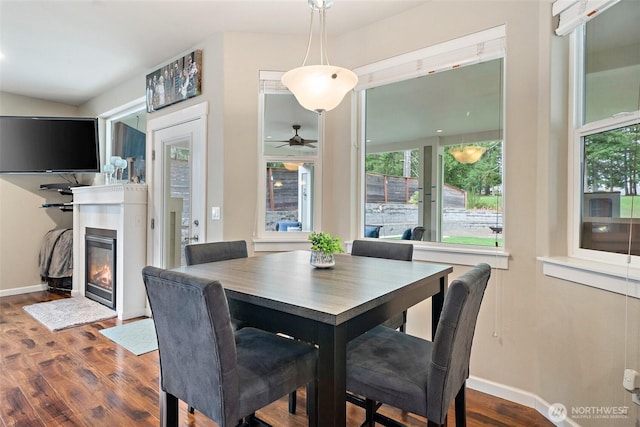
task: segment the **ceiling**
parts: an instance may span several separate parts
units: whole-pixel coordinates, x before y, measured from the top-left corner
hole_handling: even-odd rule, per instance
[[[0,62],[0,91],[74,105],[80,105],[137,73],[143,75],[172,57],[184,52],[213,34],[224,32],[244,32],[307,35],[309,30],[310,9],[305,0],[210,0],[206,1],[150,0],[28,0],[0,0],[0,52],[5,56]],[[393,0],[364,1],[360,0],[337,0],[327,13],[327,33],[335,36],[403,12],[425,3],[427,1]]]
[[[0,52],[5,56],[0,61],[0,91],[74,105],[80,105],[137,74],[144,75],[168,59],[188,50],[215,33],[234,31],[243,32],[307,35],[310,10],[305,0],[183,0],[0,0]],[[495,75],[479,65],[373,89],[368,93],[366,138],[377,144],[411,141],[432,136],[468,135],[501,127],[497,112],[497,98],[499,94]],[[337,0],[327,15],[327,31],[333,37],[425,4],[430,0]],[[265,119],[266,134],[274,140],[285,140],[292,137],[292,124],[302,124],[301,136],[314,139],[313,118],[292,115],[277,123]],[[621,22],[634,14],[619,7],[613,9]]]

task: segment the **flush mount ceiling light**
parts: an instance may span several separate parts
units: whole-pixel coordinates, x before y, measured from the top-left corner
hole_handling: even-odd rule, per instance
[[[453,147],[449,151],[458,163],[471,164],[476,163],[482,156],[486,150],[486,148],[481,146],[466,145],[468,146]]]
[[[297,100],[304,108],[321,113],[331,110],[340,104],[346,93],[355,87],[358,81],[357,75],[350,70],[329,64],[326,44],[325,16],[326,10],[333,5],[333,0],[307,0],[311,9],[311,18],[308,45],[302,66],[289,71],[282,76],[282,83],[293,93]],[[306,65],[313,36],[313,17],[317,10],[320,20],[320,65]]]

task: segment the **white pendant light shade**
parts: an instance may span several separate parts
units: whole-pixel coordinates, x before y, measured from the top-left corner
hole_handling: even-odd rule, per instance
[[[282,78],[282,82],[294,95],[299,103],[306,109],[320,113],[331,110],[340,104],[347,92],[353,89],[358,82],[358,78],[356,74],[350,70],[336,66],[326,65],[311,65],[293,69],[284,74]]]
[[[333,0],[307,0],[311,10],[311,19],[307,51],[301,66],[285,73],[281,80],[283,85],[294,94],[295,98],[304,108],[321,114],[338,106],[348,92],[354,88],[358,81],[357,75],[350,70],[329,64],[326,43],[325,16],[326,10],[333,5]],[[306,65],[307,60],[313,36],[313,17],[316,11],[320,16],[320,65]]]

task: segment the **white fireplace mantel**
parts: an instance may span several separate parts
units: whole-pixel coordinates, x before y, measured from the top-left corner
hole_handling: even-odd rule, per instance
[[[85,231],[87,227],[115,230],[117,234],[116,247],[116,311],[119,319],[127,319],[146,315],[146,294],[141,273],[146,261],[147,186],[143,184],[121,184],[79,187],[73,187],[73,232],[74,236],[73,251],[73,279],[72,296],[84,296],[86,280],[85,263]]]

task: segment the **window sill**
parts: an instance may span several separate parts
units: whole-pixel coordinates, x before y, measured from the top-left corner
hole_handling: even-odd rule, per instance
[[[635,298],[640,298],[640,269],[620,264],[613,264],[583,260],[581,259],[565,257],[540,257],[537,259],[543,262],[543,274],[564,280],[624,295],[628,295]]]
[[[283,236],[259,238],[255,238],[253,241],[253,246],[254,252],[278,252],[298,250],[310,250],[310,243],[307,239],[308,233],[290,233],[296,235],[289,235],[289,233],[282,233]]]
[[[486,263],[495,268],[508,270],[509,253],[504,252],[502,248],[494,249],[495,248],[473,247],[462,245],[435,245],[424,242],[414,242],[414,247],[413,260],[433,262],[435,263],[474,266],[480,263]],[[352,242],[346,242],[347,252],[351,251]],[[398,240],[394,242],[402,243],[403,241]],[[411,241],[404,241],[405,243]]]

